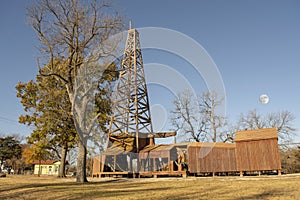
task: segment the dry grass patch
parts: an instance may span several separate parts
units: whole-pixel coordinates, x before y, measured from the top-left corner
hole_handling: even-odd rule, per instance
[[[92,199],[297,199],[300,195],[299,187],[300,183],[300,175],[294,175],[278,177],[276,176],[239,178],[241,177],[192,178],[183,179],[185,178],[130,179],[98,178],[90,179],[90,183],[84,184],[75,183],[75,178],[61,179],[49,176],[38,177],[32,176],[13,175],[0,179],[0,199]]]

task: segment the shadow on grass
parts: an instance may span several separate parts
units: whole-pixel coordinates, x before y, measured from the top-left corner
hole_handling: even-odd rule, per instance
[[[147,193],[151,191],[155,191],[168,190],[172,188],[166,187],[161,188],[155,187],[153,189],[153,183],[143,182],[133,182],[125,180],[119,179],[115,180],[107,180],[99,182],[78,183],[74,182],[48,183],[35,183],[31,184],[29,183],[2,189],[0,187],[0,199],[71,199],[100,199],[104,198],[113,197],[132,196],[137,193]],[[146,188],[151,184],[152,184],[150,188]]]
[[[70,182],[46,183],[35,183],[29,184],[22,183],[22,185],[11,186],[8,188],[0,188],[0,199],[67,199],[71,200],[80,199],[106,199],[110,198],[115,199],[168,199],[172,200],[183,199],[235,199],[233,200],[243,199],[247,200],[254,199],[268,199],[277,197],[286,197],[286,193],[292,192],[286,188],[282,189],[269,189],[267,188],[254,194],[246,194],[243,190],[247,190],[247,188],[230,187],[226,187],[226,185],[218,186],[211,182],[208,184],[204,182],[203,183],[194,185],[192,181],[187,184],[179,185],[172,181],[160,182],[161,181],[153,182],[133,181],[130,179],[114,179],[110,180],[105,180],[97,182],[82,183]],[[202,184],[207,184],[204,188]]]
[[[172,189],[173,188],[167,187],[160,188],[158,187],[156,188],[142,188],[144,189],[138,188],[134,189],[130,188],[118,189],[113,191],[103,190],[94,191],[86,193],[82,193],[74,195],[73,197],[69,198],[70,200],[83,199],[101,199],[114,198],[121,199],[158,199],[148,193],[158,193]],[[160,199],[164,199],[166,198],[162,198]]]
[[[97,182],[79,183],[75,182],[70,182],[52,183],[35,183],[31,184],[31,183],[19,185],[17,186],[4,189],[0,187],[0,192],[7,192],[22,189],[20,190],[25,189],[36,188],[36,189],[45,187],[62,186],[75,186],[89,184],[95,184],[95,183],[99,185],[101,184],[105,184],[113,182],[117,182],[120,180],[109,180],[105,181]]]
[[[244,196],[237,198],[234,199],[237,200],[241,200],[241,199],[245,200],[249,200],[264,199],[278,198],[282,197],[283,199],[286,198],[286,194],[290,192],[292,191],[290,191],[284,190],[284,192],[281,190],[266,190],[268,191],[264,191],[260,193],[251,195]]]
[[[242,194],[243,195],[234,194],[234,191],[229,192],[227,191],[220,191],[220,187],[212,187],[214,188],[209,188],[206,192],[205,190],[193,191],[190,192],[185,190],[188,188],[185,188],[180,195],[176,194],[165,196],[160,199],[177,200],[183,200],[181,199],[190,200],[196,199],[207,200],[215,199],[230,200],[248,200],[267,199],[271,199],[276,198],[285,199],[287,195],[283,192],[279,190],[270,190],[259,193],[258,194],[248,195],[247,196]],[[286,191],[284,192],[288,192],[290,191]]]
[[[31,183],[29,182],[28,184],[22,183],[21,185],[11,186],[7,188],[0,187],[0,199],[30,199],[23,196],[32,195],[35,193],[39,193],[41,194],[32,199],[47,199],[47,196],[40,196],[44,193],[48,193],[61,191],[65,191],[68,195],[72,193],[73,188],[75,188],[79,191],[82,186],[87,187],[85,186],[93,185],[97,187],[105,186],[109,184],[117,182],[122,182],[119,180],[104,180],[106,181],[96,182],[80,183],[74,182],[70,182],[48,183]],[[71,198],[67,198],[65,199],[69,199]],[[21,197],[23,198],[18,198]]]

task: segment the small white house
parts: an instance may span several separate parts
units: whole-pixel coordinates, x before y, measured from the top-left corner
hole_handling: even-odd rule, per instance
[[[49,160],[45,160],[41,161],[35,160],[33,164],[34,164],[34,174],[38,175],[40,169],[40,175],[58,175],[59,171],[59,169],[61,162],[59,161]]]

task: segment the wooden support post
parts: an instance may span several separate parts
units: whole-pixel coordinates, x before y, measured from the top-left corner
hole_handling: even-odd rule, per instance
[[[259,171],[258,174],[258,176],[261,176],[261,171]]]
[[[146,160],[144,159],[140,159],[141,165],[141,171],[145,172],[146,170]]]
[[[114,168],[113,170],[115,173],[116,169],[116,155],[114,155]]]
[[[106,157],[105,155],[101,155],[100,164],[101,165],[100,168],[100,172],[104,172],[105,165]]]
[[[130,172],[133,172],[133,162],[132,155],[130,155]]]
[[[278,176],[281,176],[282,174],[280,168],[278,171]]]
[[[170,155],[170,151],[167,159],[167,167],[168,169],[166,170],[171,171],[171,165],[170,161],[171,163]]]
[[[170,171],[174,171],[174,161],[170,161]]]
[[[212,176],[215,177],[215,172],[212,172]]]
[[[154,141],[154,137],[152,135],[150,138],[149,145],[154,145],[155,144]]]
[[[178,162],[178,171],[182,171],[182,166],[180,162]]]
[[[151,159],[150,158],[146,159],[148,160],[148,171],[153,171],[153,163]]]
[[[140,169],[140,161],[138,156],[137,159],[137,167],[136,172],[139,173]]]

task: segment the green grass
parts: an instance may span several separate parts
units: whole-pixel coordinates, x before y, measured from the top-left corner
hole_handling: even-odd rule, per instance
[[[12,175],[0,179],[0,199],[295,199],[300,198],[300,175],[284,175],[280,177],[275,176],[257,177],[215,177],[197,178],[193,177],[187,178],[163,178],[133,179],[97,178],[89,179],[89,183],[83,184],[75,183],[75,178],[59,179],[55,177],[47,176],[38,177],[34,176]]]

